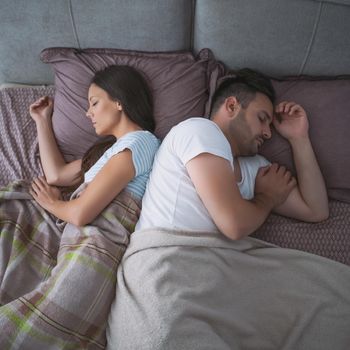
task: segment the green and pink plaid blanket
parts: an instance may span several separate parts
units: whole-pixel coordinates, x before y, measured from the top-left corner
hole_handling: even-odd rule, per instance
[[[105,331],[110,307],[115,295],[116,271],[128,243],[130,234],[133,230],[139,216],[141,203],[126,191],[121,192],[108,207],[90,224],[82,227],[56,222],[56,218],[50,215],[33,200],[27,191],[28,185],[22,182],[16,182],[0,191],[0,330],[0,349],[103,349],[106,345]],[[82,185],[72,196],[78,195],[85,185]]]

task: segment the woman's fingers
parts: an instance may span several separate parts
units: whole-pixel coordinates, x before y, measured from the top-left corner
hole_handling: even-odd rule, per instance
[[[43,177],[38,177],[34,179],[32,183],[32,189],[37,193],[46,189],[47,185],[47,184]]]
[[[49,104],[50,100],[51,99],[47,96],[44,96],[40,98],[30,105],[30,107],[38,107],[40,106]]]
[[[31,185],[32,192],[33,191],[34,191],[36,195],[39,191],[40,192],[41,189],[39,184],[37,183],[36,179],[34,179]]]

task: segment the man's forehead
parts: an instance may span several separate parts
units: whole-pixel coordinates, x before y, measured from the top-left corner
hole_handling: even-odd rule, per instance
[[[273,112],[274,108],[273,104],[269,98],[265,95],[261,93],[257,93],[254,100],[252,101],[255,105],[255,106],[259,111],[259,113],[261,113],[265,115],[265,117],[266,117],[272,121],[273,116]]]

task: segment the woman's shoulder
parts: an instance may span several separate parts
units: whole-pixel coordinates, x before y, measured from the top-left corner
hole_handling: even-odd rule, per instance
[[[154,147],[158,148],[160,143],[160,141],[155,135],[148,131],[144,130],[140,130],[136,131],[130,132],[126,134],[119,139],[117,141],[114,145],[111,146],[114,148],[118,148],[122,147],[136,145],[134,146],[141,145],[139,146],[146,145],[149,147]]]

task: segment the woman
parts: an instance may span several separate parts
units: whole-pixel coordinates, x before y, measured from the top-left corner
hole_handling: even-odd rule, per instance
[[[126,66],[111,66],[95,74],[88,92],[89,108],[86,114],[91,121],[98,136],[115,136],[112,142],[94,145],[82,160],[66,163],[57,146],[51,126],[52,100],[45,96],[30,106],[30,113],[37,126],[40,155],[45,177],[39,177],[32,182],[28,194],[23,186],[9,187],[1,192],[0,278],[1,283],[0,296],[0,348],[45,349],[56,348],[105,348],[105,329],[110,306],[115,296],[116,270],[139,216],[142,198],[159,141],[152,133],[155,126],[153,115],[151,94],[144,78],[133,68]],[[62,200],[60,192],[56,186],[79,186],[69,201]]]
[[[114,143],[89,171],[85,174],[84,182],[89,184],[86,190],[77,198],[68,202],[60,200],[59,192],[47,185],[71,186],[78,183],[81,179],[82,159],[66,164],[57,147],[50,124],[50,120],[52,112],[52,100],[46,97],[40,99],[30,106],[30,114],[36,123],[38,134],[41,161],[46,179],[40,177],[34,180],[30,193],[39,204],[57,217],[67,222],[80,226],[87,224],[97,216],[125,186],[137,197],[142,198],[155,152],[160,143],[152,133],[155,126],[153,116],[151,94],[142,76],[129,66],[111,66],[96,74],[89,89],[88,97],[90,106],[86,114],[91,120],[97,134],[101,136],[113,135],[118,141]],[[94,152],[90,150],[89,155]]]

